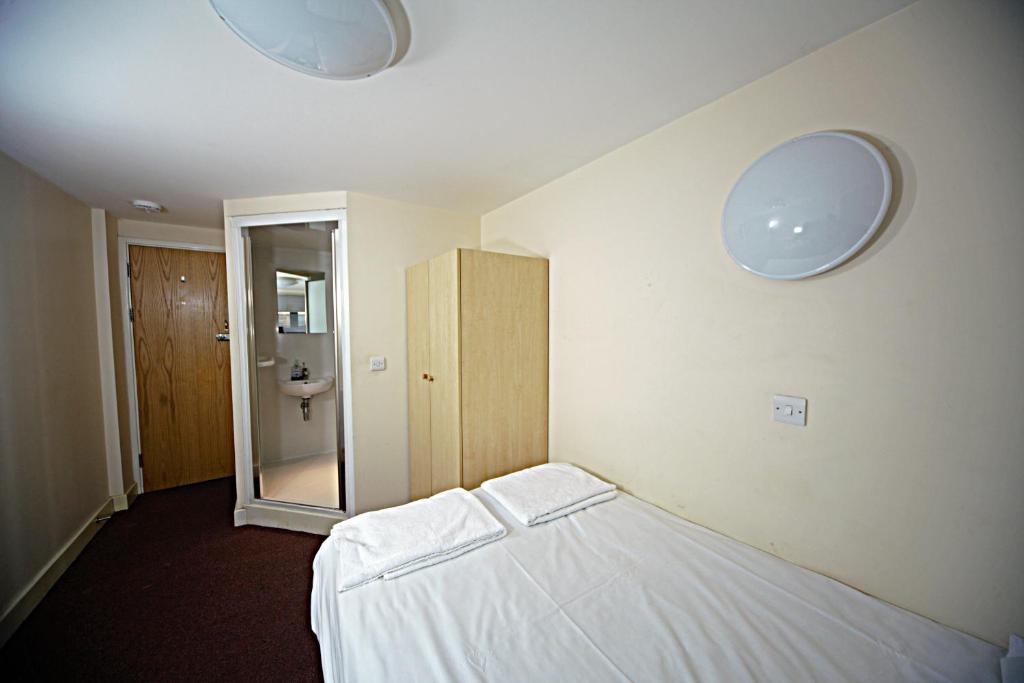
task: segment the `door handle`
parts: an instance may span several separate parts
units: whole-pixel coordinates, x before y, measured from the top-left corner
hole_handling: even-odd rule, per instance
[[[226,342],[230,340],[230,335],[227,333],[219,333],[215,335],[215,339],[219,342]]]

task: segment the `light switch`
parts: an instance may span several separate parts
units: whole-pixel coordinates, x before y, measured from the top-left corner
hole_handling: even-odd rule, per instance
[[[386,358],[383,356],[374,356],[370,358],[370,371],[382,371],[386,369]]]
[[[773,417],[775,421],[802,426],[806,426],[806,420],[807,402],[805,398],[781,395],[775,395],[773,398]]]

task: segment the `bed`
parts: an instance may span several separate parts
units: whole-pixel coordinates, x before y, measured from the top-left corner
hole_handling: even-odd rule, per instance
[[[311,609],[326,681],[409,681],[567,682],[642,681],[946,681],[999,681],[1001,649],[878,600],[831,580],[688,522],[626,494],[535,528],[520,525],[483,490],[472,491],[510,531],[503,539],[434,567],[341,593],[335,589],[335,551],[329,538],[315,557]]]

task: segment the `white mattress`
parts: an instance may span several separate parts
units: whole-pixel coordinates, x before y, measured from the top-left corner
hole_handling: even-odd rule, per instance
[[[319,639],[325,678],[329,681],[486,681],[490,682],[647,681],[949,681],[999,681],[1000,649],[868,596],[843,585],[685,521],[627,495],[537,527],[524,528],[480,489],[473,492],[510,529],[506,538],[443,564],[339,594],[334,585],[336,552],[328,539],[315,557],[311,623]]]

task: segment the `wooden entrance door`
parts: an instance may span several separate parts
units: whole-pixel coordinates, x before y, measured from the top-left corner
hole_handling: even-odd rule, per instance
[[[129,253],[134,350],[144,490],[151,491],[233,475],[234,468],[229,343],[216,340],[216,334],[224,332],[228,316],[225,259],[224,253],[129,245]]]

